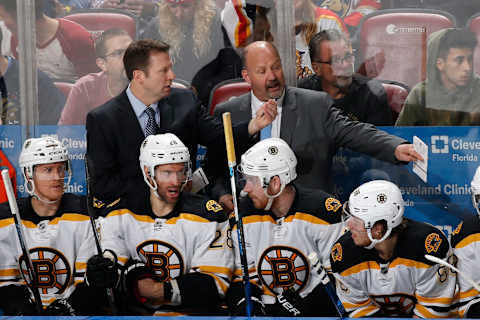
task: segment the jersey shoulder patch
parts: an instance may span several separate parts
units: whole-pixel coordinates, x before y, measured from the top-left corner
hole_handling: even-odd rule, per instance
[[[222,206],[216,201],[200,195],[189,193],[183,193],[182,196],[180,206],[178,209],[180,213],[186,213],[195,214],[204,218],[210,221],[221,222],[228,220],[228,215],[224,211]]]
[[[308,189],[295,186],[298,193],[295,205],[295,210],[313,215],[331,224],[342,222],[342,210],[343,210],[341,202],[333,196],[321,190]]]
[[[340,273],[348,269],[365,261],[375,260],[375,256],[372,254],[372,250],[368,250],[362,247],[356,246],[354,242],[352,237],[351,232],[346,232],[348,233],[343,234],[332,247],[330,253],[330,260],[332,271],[336,273]]]
[[[448,240],[442,231],[431,225],[424,223],[411,220],[408,220],[407,227],[401,235],[397,244],[398,251],[397,252],[399,257],[405,258],[425,263],[431,265],[436,264],[426,259],[424,255],[428,254],[442,259],[446,257],[450,248]]]
[[[451,235],[451,243],[452,247],[456,247],[462,240],[471,235],[476,234],[480,234],[480,221],[479,216],[475,215],[459,223],[456,228]]]

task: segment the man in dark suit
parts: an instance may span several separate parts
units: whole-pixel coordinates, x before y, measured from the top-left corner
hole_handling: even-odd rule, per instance
[[[125,71],[130,83],[126,90],[116,97],[88,113],[86,122],[87,136],[87,151],[90,172],[92,179],[91,190],[97,201],[97,207],[106,206],[122,197],[126,197],[129,208],[140,213],[148,210],[149,200],[148,193],[139,164],[139,153],[140,145],[147,135],[170,132],[179,137],[189,149],[193,165],[196,158],[197,144],[205,145],[214,152],[210,160],[210,167],[220,171],[226,163],[225,142],[222,123],[207,115],[199,101],[190,90],[170,88],[175,75],[172,70],[172,63],[168,54],[169,46],[164,42],[152,40],[140,40],[132,43],[127,49],[123,58]],[[266,103],[254,119],[243,122],[234,127],[237,145],[242,150],[246,150],[250,144],[250,136],[269,124],[276,115],[276,110]],[[216,171],[212,170],[206,174],[215,175]]]
[[[299,184],[307,187],[323,189],[328,192],[332,190],[332,183],[330,173],[333,156],[339,147],[347,147],[355,151],[361,152],[382,160],[392,162],[407,162],[423,159],[414,149],[413,145],[402,139],[379,130],[370,124],[354,121],[343,115],[341,110],[334,107],[332,100],[327,93],[290,87],[286,87],[280,57],[276,48],[269,42],[257,41],[246,47],[244,54],[244,69],[242,73],[243,78],[251,85],[252,91],[218,106],[215,111],[216,116],[226,112],[231,112],[233,124],[250,119],[257,108],[266,102],[277,106],[278,115],[272,123],[270,134],[263,134],[270,126],[263,129],[259,139],[263,136],[279,137],[286,141],[296,154],[298,160],[297,171]],[[231,195],[222,180],[218,178],[215,188],[215,195],[224,206],[229,208],[231,200]]]

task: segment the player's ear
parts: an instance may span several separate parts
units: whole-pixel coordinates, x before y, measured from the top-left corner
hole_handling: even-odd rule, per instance
[[[274,195],[278,193],[280,191],[281,187],[281,181],[279,177],[280,176],[275,176],[271,178],[268,188],[268,192],[270,195]]]
[[[251,84],[250,77],[249,79],[248,71],[244,68],[243,70],[242,68],[241,75],[242,73],[242,77],[247,83]]]
[[[96,64],[101,70],[105,72],[107,68],[106,67],[106,62],[104,58],[98,57],[100,58],[96,58]]]

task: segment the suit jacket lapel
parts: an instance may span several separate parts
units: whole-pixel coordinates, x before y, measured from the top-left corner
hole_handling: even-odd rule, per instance
[[[238,108],[238,114],[234,116],[237,119],[236,122],[240,122],[249,121],[252,119],[251,98],[251,94],[250,92],[246,94],[246,95],[242,100],[240,106],[239,110]]]
[[[293,141],[294,133],[296,127],[297,121],[297,111],[296,98],[294,90],[290,89],[291,88],[286,87],[285,97],[283,102],[282,111],[281,125],[280,132],[280,137],[284,140],[291,146]]]
[[[138,140],[143,141],[145,137],[143,131],[141,127],[131,104],[125,91],[124,91],[114,99],[118,99],[117,108],[119,111],[118,116],[119,114],[121,126],[123,128],[129,128],[131,131],[132,137]]]

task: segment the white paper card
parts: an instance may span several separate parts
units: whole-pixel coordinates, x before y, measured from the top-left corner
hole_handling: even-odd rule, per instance
[[[192,180],[192,188],[191,193],[196,193],[202,189],[207,185],[209,184],[209,182],[202,168],[200,167],[193,173]]]
[[[416,136],[414,136],[413,139],[413,143],[415,151],[421,155],[424,159],[423,161],[418,160],[414,162],[413,163],[413,172],[419,176],[425,183],[427,183],[428,161],[428,147],[426,143]]]

